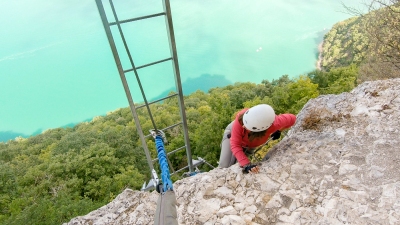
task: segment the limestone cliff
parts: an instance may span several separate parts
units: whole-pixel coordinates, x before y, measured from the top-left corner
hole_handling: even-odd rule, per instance
[[[309,101],[298,116],[298,120],[287,136],[271,150],[270,159],[262,164],[260,174],[242,174],[238,165],[225,169],[217,169],[178,181],[174,185],[178,203],[177,207],[179,224],[336,224],[400,224],[400,176],[399,172],[400,160],[400,79],[363,83],[351,92],[338,95],[325,95]],[[112,202],[105,206],[84,216],[72,219],[68,224],[153,224],[153,220],[158,193],[154,192],[150,193],[134,191],[127,189]]]

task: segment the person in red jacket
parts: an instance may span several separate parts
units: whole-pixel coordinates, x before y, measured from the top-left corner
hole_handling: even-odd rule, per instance
[[[280,138],[280,132],[293,126],[296,120],[296,116],[292,114],[286,114],[276,115],[272,107],[266,104],[260,104],[253,107],[243,109],[239,111],[234,121],[232,122],[226,127],[221,144],[221,151],[219,163],[219,167],[226,168],[234,164],[238,161],[243,170],[244,173],[252,172],[254,173],[258,173],[259,169],[257,165],[252,165],[249,160],[246,154],[251,154],[255,148],[265,143],[271,135],[272,140]]]

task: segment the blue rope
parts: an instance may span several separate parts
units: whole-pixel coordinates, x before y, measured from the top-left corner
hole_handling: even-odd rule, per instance
[[[163,190],[165,191],[169,190],[173,190],[173,187],[172,182],[170,178],[170,175],[169,168],[167,160],[162,137],[159,135],[158,134],[155,138],[156,146],[157,149],[159,162],[161,170],[161,174],[163,185]]]

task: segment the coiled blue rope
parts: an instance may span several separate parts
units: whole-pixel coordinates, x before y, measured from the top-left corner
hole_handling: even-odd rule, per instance
[[[158,151],[158,157],[161,170],[161,176],[163,184],[163,191],[172,190],[173,190],[173,187],[172,182],[170,178],[169,166],[168,165],[166,154],[162,137],[159,135],[158,134],[155,138],[157,153]]]

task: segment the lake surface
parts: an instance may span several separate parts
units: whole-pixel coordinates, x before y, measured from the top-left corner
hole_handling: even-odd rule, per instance
[[[0,142],[19,136],[25,137],[48,129],[72,125],[128,105],[111,51],[94,0],[30,0],[0,1],[0,4],[0,75]],[[317,47],[323,36],[333,24],[352,16],[346,13],[338,0],[258,0],[248,1],[226,0],[213,1],[209,0],[171,0],[173,19],[184,94],[188,94],[198,89],[205,91],[212,87],[223,86],[237,82],[252,82],[259,83],[265,79],[271,80],[285,74],[294,77],[315,69],[318,51]],[[136,67],[170,57],[169,49],[163,16],[122,26]],[[171,63],[167,62],[138,71],[148,100],[165,94],[170,90],[174,90],[174,81]],[[120,20],[162,12],[162,0],[113,0]],[[133,74],[127,73],[134,101],[143,102]],[[124,69],[132,68],[121,47],[121,42],[117,37],[116,26],[112,30],[115,36]],[[351,6],[360,5],[356,0],[342,0],[344,4]],[[111,22],[108,1],[103,1]]]

